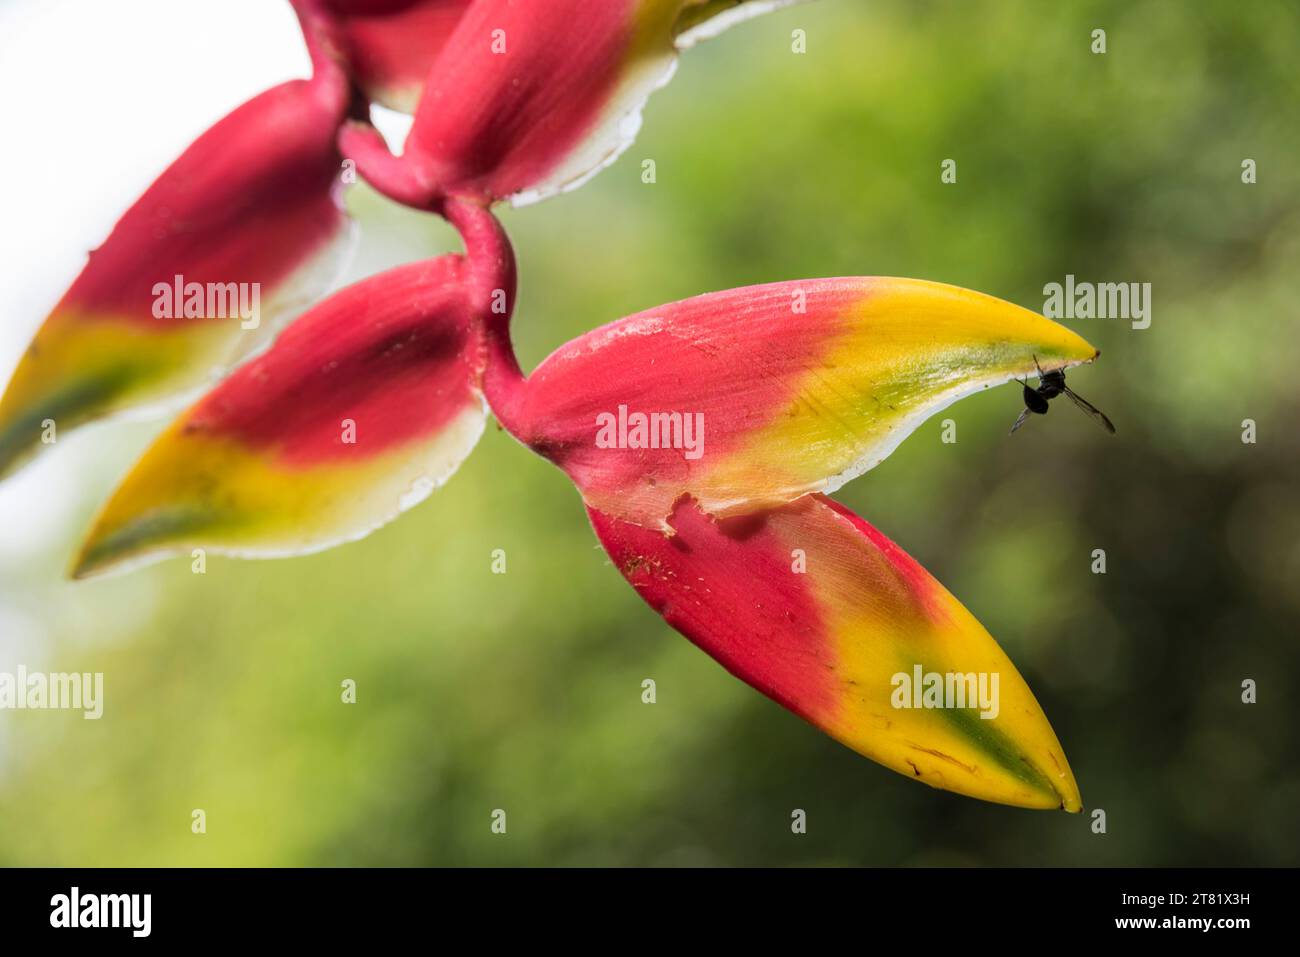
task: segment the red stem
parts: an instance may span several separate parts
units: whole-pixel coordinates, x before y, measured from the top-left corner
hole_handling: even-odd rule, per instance
[[[451,197],[440,203],[439,211],[458,229],[465,247],[467,282],[471,305],[484,349],[483,391],[493,412],[506,430],[522,442],[520,414],[525,378],[518,364],[510,337],[509,326],[515,303],[517,275],[513,248],[502,226],[486,205],[470,199]]]
[[[356,162],[358,171],[377,190],[402,204],[440,214],[457,228],[465,247],[465,277],[473,320],[482,349],[484,394],[499,422],[522,442],[519,416],[525,379],[517,362],[508,330],[515,302],[517,279],[514,252],[506,232],[483,200],[442,195],[437,185],[428,181],[411,157],[394,157],[380,133],[365,120],[367,113],[359,96],[352,97],[352,120],[344,123],[337,134],[340,153]],[[337,22],[320,0],[291,0],[304,34],[313,67],[313,82],[330,96],[347,97],[350,89],[345,48]]]
[[[342,155],[353,160],[362,178],[382,194],[402,204],[416,209],[436,211],[444,199],[438,193],[436,184],[430,183],[421,175],[418,165],[405,156],[400,157],[392,154],[379,131],[365,121],[350,120],[339,129],[338,147]]]

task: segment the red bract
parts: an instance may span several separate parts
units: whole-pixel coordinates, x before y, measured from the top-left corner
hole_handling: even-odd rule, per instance
[[[324,291],[338,269],[347,220],[338,197],[341,158],[333,142],[348,105],[347,79],[314,39],[314,76],[280,85],[243,104],[196,140],[122,217],[41,326],[0,401],[0,475],[37,449],[46,420],[66,429],[123,409],[172,397],[207,383],[212,375],[263,346],[280,322]]]
[[[663,527],[676,501],[688,493],[710,514],[735,514],[790,501],[809,492],[834,490],[884,459],[921,421],[965,395],[1033,373],[1090,361],[1097,351],[1077,335],[1035,313],[994,298],[937,283],[884,277],[852,277],[776,283],[715,293],[657,307],[594,330],[554,352],[532,374],[526,394],[506,421],[521,440],[566,470],[589,505],[638,524]]]
[[[631,135],[627,121],[671,68],[676,46],[762,6],[731,0],[466,0],[295,0],[313,55],[314,77],[263,94],[204,135],[129,211],[42,330],[0,406],[0,464],[17,458],[46,416],[76,422],[180,383],[213,353],[208,337],[189,346],[184,329],[216,328],[233,341],[232,324],[154,326],[142,296],[181,274],[202,283],[261,282],[277,288],[337,230],[335,133],[364,178],[395,199],[445,216],[460,232],[466,252],[400,267],[340,290],[295,321],[264,355],[242,366],[180,416],[152,445],[100,513],[73,568],[78,577],[201,547],[246,557],[300,554],[361,536],[429,494],[474,447],[489,406],[510,434],[566,471],[582,495],[595,532],[620,572],[658,613],[734,674],[862,754],[931,785],[1006,804],[1079,810],[1079,793],[1059,743],[1023,679],[977,620],[908,554],[824,493],[871,468],[935,411],[981,388],[1094,360],[1097,350],[1069,330],[1000,299],[930,281],[873,277],[803,280],[717,292],[644,311],[578,337],[525,377],[509,338],[516,279],[511,243],[489,208],[499,198],[532,199],[571,183],[616,155]],[[421,99],[405,154],[394,157],[363,122],[367,100],[406,104],[423,73]],[[939,674],[969,676],[975,701],[931,711],[919,684]]]
[[[860,753],[924,783],[987,800],[1029,807],[1080,810],[1079,792],[1060,745],[1027,685],[988,633],[937,581],[885,536],[844,507],[821,496],[809,496],[779,508],[718,523],[684,499],[672,513],[670,537],[590,510],[592,526],[620,572],[667,621],[738,677]],[[896,707],[899,674],[911,677],[918,665],[926,674],[997,675],[996,702],[956,719],[948,709]]]
[[[521,3],[510,0],[475,0],[466,10],[430,67],[423,94],[401,157],[392,156],[376,130],[357,123],[345,128],[340,144],[370,182],[392,199],[426,209],[445,196],[459,195],[490,201],[512,197],[519,203],[535,200],[575,185],[616,158],[630,144],[640,124],[640,110],[648,96],[671,77],[679,45],[741,18],[737,11],[769,8],[772,4],[688,0],[549,0],[545,3]]]
[[[482,364],[461,257],[448,256],[397,268],[345,288],[298,319],[266,354],[244,365],[185,413],[157,439],[100,513],[73,569],[78,578],[143,557],[159,557],[200,547],[244,557],[301,554],[362,536],[420,501],[451,474],[478,441],[487,413],[478,385]]]
[[[470,0],[323,0],[323,9],[338,23],[337,37],[354,81],[372,102],[405,112],[414,112],[429,68],[464,12],[470,5]],[[293,0],[298,8],[310,5],[313,0]]]

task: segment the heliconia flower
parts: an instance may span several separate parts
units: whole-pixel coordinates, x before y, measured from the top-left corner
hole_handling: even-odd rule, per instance
[[[194,390],[266,342],[282,319],[316,297],[334,277],[350,231],[338,194],[341,164],[334,138],[350,103],[347,79],[311,35],[315,72],[312,79],[286,82],[243,104],[202,135],[152,185],[121,218],[37,331],[0,401],[0,476],[38,448],[47,424],[63,432],[87,421]]]
[[[401,112],[414,113],[430,66],[471,0],[315,0],[338,24],[336,35],[353,80],[371,101]],[[293,0],[295,7],[301,7],[314,0]]]
[[[402,156],[394,158],[375,129],[356,122],[344,128],[339,144],[369,183],[396,200],[425,209],[444,196],[469,196],[490,201],[512,197],[517,205],[575,186],[614,160],[633,140],[640,122],[640,110],[651,93],[670,79],[679,49],[736,21],[792,1],[780,0],[551,0],[545,3],[524,3],[511,0],[473,0],[434,59]]]
[[[184,413],[155,440],[99,513],[71,569],[78,579],[200,549],[244,558],[279,557],[308,553],[360,538],[419,502],[450,477],[479,440],[487,416],[483,387],[490,351],[486,331],[507,329],[516,289],[516,266],[508,237],[490,212],[455,200],[442,210],[464,236],[468,256],[450,255],[398,267],[335,292],[292,323],[265,353],[240,367]]]
[[[471,303],[461,256],[447,256],[378,274],[334,294],[294,322],[267,352],[239,368],[171,425],[146,452],[100,513],[72,569],[76,578],[197,548],[246,557],[302,554],[362,536],[424,498],[454,471],[480,437],[487,412],[478,385],[483,353],[471,324]]]
[[[1054,365],[1087,360],[1096,352],[1055,324],[1003,302],[949,287],[901,280],[827,280],[802,284],[810,293],[793,326],[763,304],[788,299],[790,284],[715,294],[613,324],[562,349],[526,379],[514,359],[508,332],[515,292],[515,266],[508,239],[486,207],[453,199],[440,208],[462,234],[467,254],[401,267],[338,292],[295,322],[265,355],[239,369],[178,419],[149,449],[102,510],[73,568],[77,577],[198,547],[248,557],[296,554],[359,537],[428,494],[471,450],[483,427],[485,398],[507,430],[570,471],[589,502],[591,524],[620,571],[666,620],[738,676],[860,753],[933,786],[1012,805],[1080,809],[1079,794],[1061,747],[1025,682],[980,624],[922,568],[871,526],[823,496],[763,477],[783,474],[782,459],[805,460],[805,442],[822,447],[810,475],[841,454],[884,456],[935,405],[1016,374],[1024,358]],[[754,383],[780,384],[800,373],[799,396],[776,404],[732,374],[716,382],[731,403],[720,446],[671,451],[599,445],[577,378],[585,369],[593,396],[633,395],[660,410],[685,395],[706,402],[700,382],[722,370],[723,346]],[[741,469],[746,514],[720,518],[695,504],[693,483],[677,486],[666,461],[707,462],[737,448],[759,449],[753,468]],[[578,466],[598,456],[640,464],[590,475],[634,476],[621,493],[638,504],[629,509]],[[671,484],[669,510],[647,522],[643,489]],[[816,413],[784,435],[768,431],[806,406]],[[838,423],[825,439],[812,438],[822,417]],[[639,343],[639,352],[618,352],[620,342]],[[894,423],[873,433],[875,416]]]
[[[925,419],[961,398],[982,389],[1036,373],[1091,361],[1099,352],[1074,332],[1033,312],[989,296],[931,281],[874,277],[783,282],[704,295],[646,311],[597,329],[559,348],[533,372],[505,422],[519,439],[566,470],[590,506],[628,522],[664,528],[677,499],[689,493],[707,513],[723,516],[768,508],[813,492],[831,492],[881,461]]]
[[[984,800],[1024,807],[1081,810],[1081,796],[1060,744],[1027,684],[991,636],[951,594],[898,546],[843,506],[817,494],[753,516],[717,521],[683,499],[672,514],[672,536],[588,510],[595,532],[625,579],[672,625],[736,676],[862,755],[926,784]]]
[[[125,214],[44,322],[0,400],[0,478],[40,447],[51,426],[59,430],[191,392],[264,346],[285,318],[311,302],[330,284],[350,232],[338,198],[340,158],[333,144],[339,123],[365,105],[352,101],[349,82],[377,101],[408,110],[430,76],[431,92],[416,124],[412,150],[398,162],[371,128],[354,126],[346,136],[379,187],[391,193],[415,168],[422,179],[432,156],[447,175],[432,188],[419,185],[419,205],[432,209],[450,192],[496,197],[527,188],[535,195],[609,159],[630,139],[627,122],[653,87],[667,78],[678,47],[787,0],[579,0],[536,5],[487,0],[463,0],[293,0],[312,56],[314,78],[283,84],[241,106],[198,139]]]
[[[509,241],[488,207],[497,199],[533,200],[577,182],[628,145],[644,98],[669,76],[680,46],[782,0],[294,0],[313,57],[314,78],[277,87],[239,108],[193,144],[125,215],[47,319],[0,402],[0,475],[36,444],[49,419],[61,428],[187,389],[255,349],[345,227],[337,195],[342,149],[382,193],[450,219],[467,250],[376,275],[328,297],[188,409],[154,442],[101,510],[71,570],[78,578],[196,548],[251,558],[299,554],[360,537],[419,501],[451,475],[481,435],[488,407],[513,436],[563,469],[580,489],[596,534],[624,577],[667,621],[740,678],[860,753],[929,785],[1004,804],[1079,811],[1081,797],[1060,745],[1027,685],[990,635],[936,580],[878,531],[824,494],[877,464],[927,417],[976,390],[1037,374],[1039,389],[1022,393],[1031,413],[1065,390],[1057,371],[1094,360],[1098,351],[1067,328],[999,299],[933,282],[873,277],[778,283],[704,295],[633,315],[575,339],[525,377],[509,341],[516,268]],[[404,155],[392,156],[373,127],[342,120],[364,114],[361,96],[402,107],[419,93],[419,105]]]

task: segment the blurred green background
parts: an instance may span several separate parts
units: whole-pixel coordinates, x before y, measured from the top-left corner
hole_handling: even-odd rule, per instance
[[[673,83],[650,101],[640,139],[615,165],[579,191],[504,215],[522,263],[516,342],[526,369],[570,337],[621,315],[709,290],[807,276],[884,273],[955,282],[1041,310],[1044,284],[1065,279],[1152,283],[1152,327],[1135,331],[1121,319],[1072,322],[1104,355],[1070,381],[1118,424],[1115,439],[1061,402],[1010,439],[1019,387],[986,392],[951,409],[959,441],[944,445],[935,419],[838,496],[916,556],[984,622],[1025,675],[1063,743],[1089,809],[1106,809],[1107,834],[1092,834],[1089,818],[992,806],[919,786],[856,755],[739,683],[646,608],[599,551],[569,480],[494,427],[452,481],[417,509],[362,542],[298,560],[244,563],[214,557],[201,577],[181,560],[78,586],[59,580],[80,528],[157,424],[113,432],[131,447],[80,477],[63,529],[29,558],[0,567],[0,612],[40,635],[47,668],[105,672],[105,719],[56,712],[0,714],[0,863],[89,865],[1300,864],[1297,649],[1300,620],[1300,438],[1296,430],[1300,284],[1300,9],[1292,2],[1037,3],[1032,0],[820,0],[752,21],[688,52]],[[357,189],[350,198],[364,229],[354,275],[457,247],[450,229]],[[1240,703],[1242,679],[1259,681],[1259,704]],[[492,809],[508,811],[508,835],[489,832]],[[808,811],[808,834],[791,834],[791,809]],[[340,704],[342,679],[357,680],[358,704]],[[940,184],[942,159],[957,159],[958,183]],[[1092,549],[1107,550],[1107,575],[1090,573]],[[191,809],[207,811],[207,835],[191,834]],[[508,574],[489,573],[495,548],[507,551]],[[1241,183],[1242,159],[1257,161],[1258,184]],[[658,704],[640,702],[645,677],[658,682]],[[1107,30],[1107,54],[1089,51],[1094,28]],[[807,54],[790,53],[793,29],[807,31]],[[1242,444],[1244,418],[1257,421],[1258,443]],[[656,160],[657,183],[640,182],[644,158]]]

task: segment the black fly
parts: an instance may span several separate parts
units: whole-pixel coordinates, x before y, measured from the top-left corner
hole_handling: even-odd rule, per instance
[[[1077,406],[1095,420],[1111,434],[1115,434],[1115,428],[1107,416],[1071,390],[1065,383],[1065,374],[1063,370],[1055,370],[1044,374],[1035,357],[1035,364],[1038,371],[1039,385],[1035,388],[1031,388],[1027,381],[1023,381],[1025,408],[1012,426],[1011,434],[1020,428],[1030,413],[1039,414],[1047,414],[1050,400],[1064,393]]]

